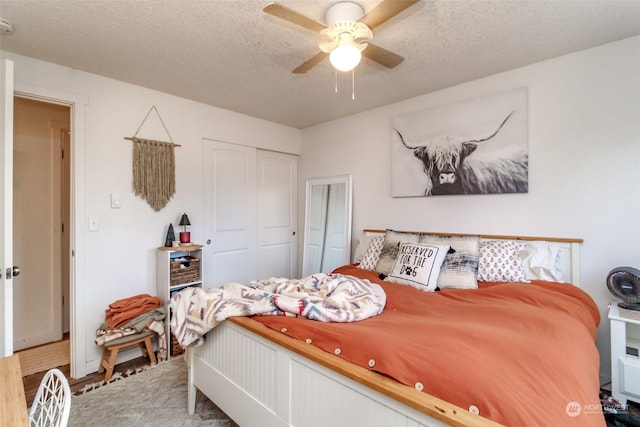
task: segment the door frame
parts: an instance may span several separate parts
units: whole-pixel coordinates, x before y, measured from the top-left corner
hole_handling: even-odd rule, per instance
[[[14,157],[13,170],[13,259],[24,273],[13,279],[13,352],[62,340],[64,332],[69,332],[68,314],[69,310],[68,274],[62,281],[62,271],[68,272],[70,251],[69,246],[62,247],[63,238],[69,233],[64,233],[60,224],[70,227],[69,213],[70,199],[63,203],[62,194],[68,194],[69,180],[65,181],[67,189],[62,189],[62,179],[63,163],[70,162],[70,157],[61,155],[64,140],[70,141],[70,106],[15,96],[13,100],[14,111],[13,150]],[[30,141],[30,130],[37,129],[38,141]],[[42,167],[33,168],[33,161],[41,162]],[[42,180],[49,184],[41,188]],[[63,220],[63,209],[68,216]],[[44,200],[35,201],[34,196]],[[34,175],[40,178],[31,179]],[[34,126],[34,118],[38,124]]]
[[[70,340],[71,378],[79,378],[85,376],[87,372],[86,353],[87,336],[86,331],[86,314],[82,307],[86,306],[87,291],[86,266],[85,256],[86,252],[85,201],[85,166],[84,162],[85,152],[85,111],[89,101],[87,97],[61,91],[24,84],[16,82],[14,88],[14,96],[32,99],[55,104],[62,104],[70,107],[71,153],[71,179],[70,192],[71,208],[70,247],[71,253],[69,259],[70,287]]]
[[[0,211],[0,264],[0,323],[1,332],[0,339],[0,357],[13,355],[13,281],[3,276],[5,268],[10,269],[13,265],[13,256],[12,252],[13,242],[12,224],[13,214],[13,205],[8,202],[12,199],[13,189],[13,104],[14,82],[14,62],[0,56],[0,124],[2,135],[0,139],[0,196],[2,201]]]

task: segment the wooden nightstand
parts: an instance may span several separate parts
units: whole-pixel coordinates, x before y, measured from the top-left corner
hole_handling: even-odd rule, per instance
[[[629,400],[640,403],[640,353],[640,311],[627,310],[619,307],[616,303],[612,303],[609,310],[611,345],[611,360],[612,396],[624,405]]]

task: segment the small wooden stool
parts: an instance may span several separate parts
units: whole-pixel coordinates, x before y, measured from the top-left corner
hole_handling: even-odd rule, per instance
[[[114,366],[115,366],[119,350],[125,348],[138,344],[142,351],[143,355],[150,359],[151,364],[156,364],[157,360],[153,350],[153,346],[151,341],[155,333],[149,330],[144,330],[143,332],[136,334],[127,336],[110,341],[104,344],[103,353],[98,372],[100,373],[106,370],[104,381],[108,382],[113,374]]]

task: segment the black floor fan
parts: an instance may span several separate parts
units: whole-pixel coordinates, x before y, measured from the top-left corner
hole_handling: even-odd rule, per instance
[[[612,295],[621,300],[618,304],[621,308],[640,311],[640,270],[630,267],[623,266],[615,268],[608,273],[606,281],[608,289]]]

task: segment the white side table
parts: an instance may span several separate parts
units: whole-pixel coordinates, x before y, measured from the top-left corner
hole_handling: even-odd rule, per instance
[[[640,403],[640,358],[636,351],[640,351],[640,311],[627,310],[619,307],[616,303],[612,303],[609,310],[611,345],[611,360],[612,396],[625,406],[628,399]]]

